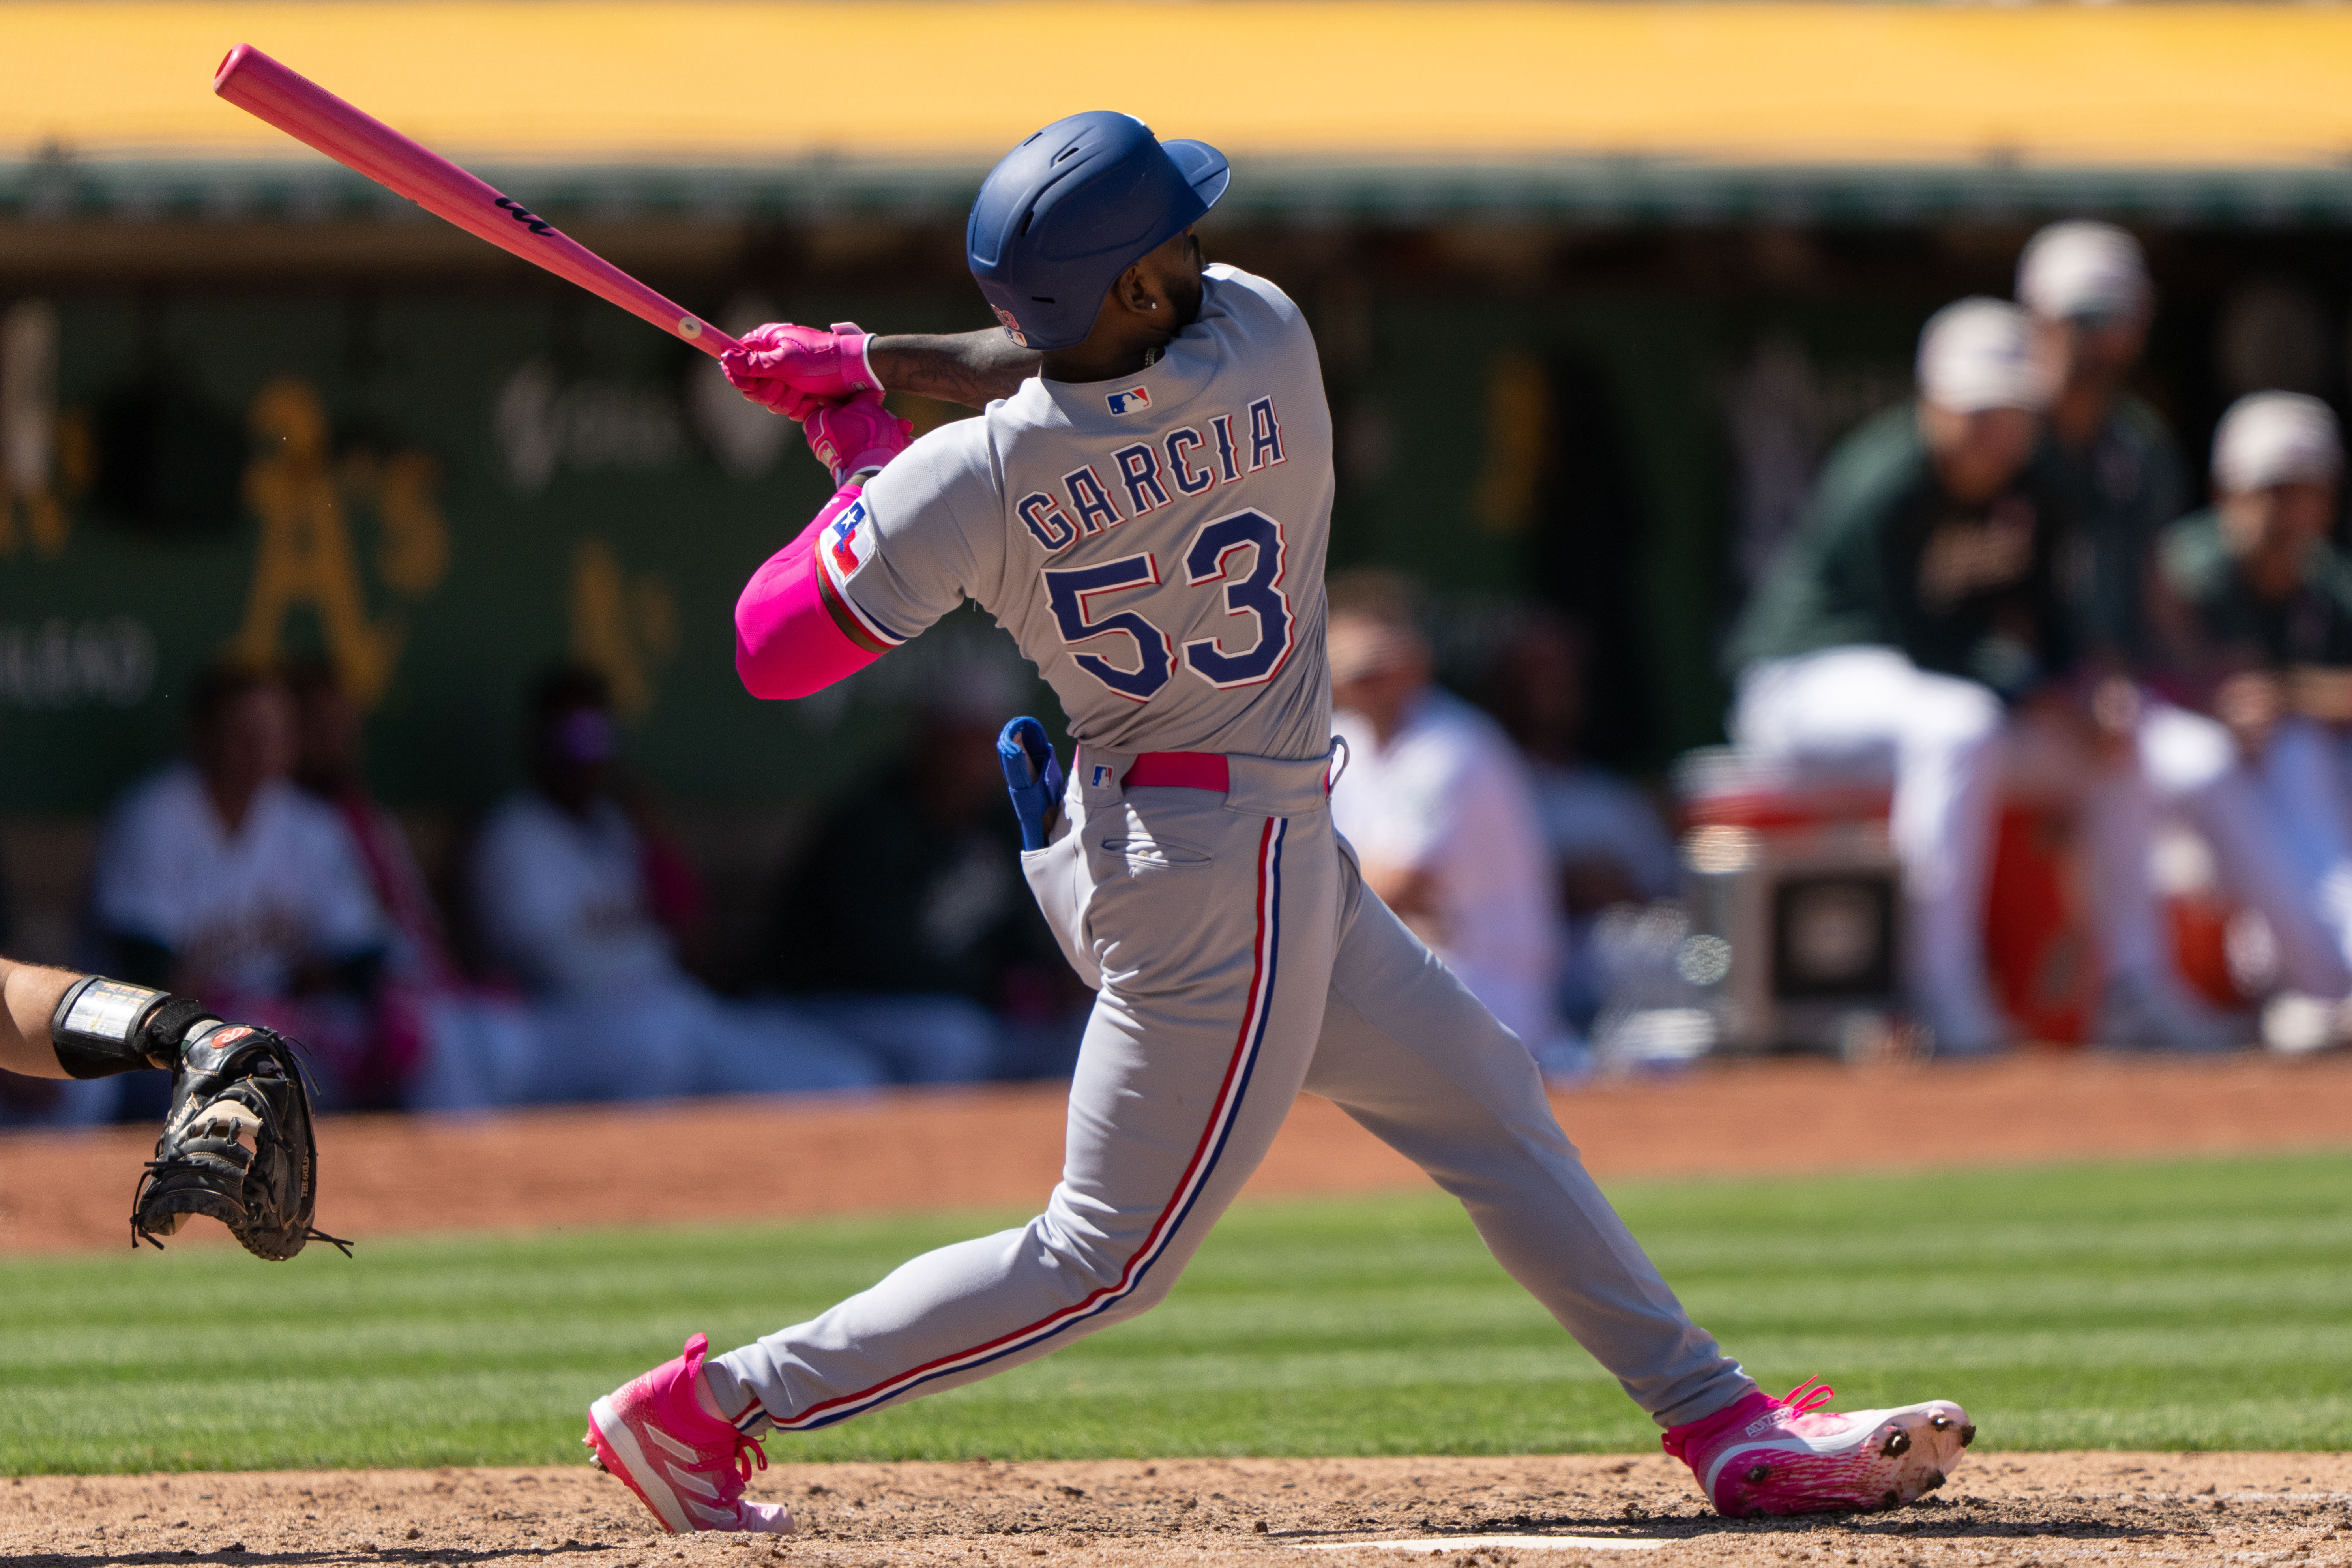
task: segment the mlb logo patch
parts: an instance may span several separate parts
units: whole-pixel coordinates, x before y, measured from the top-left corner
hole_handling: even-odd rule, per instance
[[[839,584],[852,579],[874,553],[876,542],[870,517],[860,500],[852,503],[827,526],[822,547],[830,575]]]
[[[1106,785],[1109,781],[1111,770],[1108,765],[1097,765],[1093,771],[1093,784],[1097,787]]]
[[[1108,410],[1115,417],[1150,408],[1150,397],[1147,387],[1138,386],[1108,395],[1106,399]]]

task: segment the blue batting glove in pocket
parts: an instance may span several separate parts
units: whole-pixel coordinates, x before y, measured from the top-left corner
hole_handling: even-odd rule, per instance
[[[1024,715],[1005,724],[996,745],[1019,826],[1024,850],[1045,848],[1050,825],[1065,791],[1065,778],[1061,765],[1040,721]]]

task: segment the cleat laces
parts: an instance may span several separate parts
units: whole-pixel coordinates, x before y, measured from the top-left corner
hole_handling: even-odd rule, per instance
[[[1832,1402],[1835,1396],[1835,1388],[1810,1376],[1776,1403],[1788,1409],[1791,1416],[1801,1416],[1815,1413]]]
[[[733,1433],[735,1443],[733,1463],[740,1485],[747,1485],[755,1469],[763,1470],[768,1468],[763,1445],[757,1439],[736,1429]]]

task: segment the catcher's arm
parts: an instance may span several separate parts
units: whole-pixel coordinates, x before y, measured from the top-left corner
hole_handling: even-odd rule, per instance
[[[274,1260],[291,1258],[313,1237],[349,1246],[314,1228],[317,1152],[309,1100],[294,1043],[267,1029],[226,1023],[199,1002],[146,987],[0,959],[0,1068],[39,1077],[90,1079],[150,1068],[169,1068],[173,1075],[173,1100],[163,1131],[133,1198],[132,1245],[176,1233],[191,1213],[218,1218],[254,1255]]]
[[[0,956],[0,1069],[30,1077],[60,1078],[68,1076],[50,1043],[49,1024],[59,998],[81,977],[68,972],[24,963]]]
[[[142,987],[0,957],[0,1069],[35,1077],[87,1079],[175,1065],[194,1025],[215,1019],[198,1002]]]

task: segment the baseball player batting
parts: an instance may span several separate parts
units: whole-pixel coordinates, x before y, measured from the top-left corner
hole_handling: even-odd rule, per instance
[[[968,223],[969,266],[1003,330],[923,340],[771,324],[721,363],[748,395],[798,418],[841,488],[805,531],[755,574],[737,606],[739,671],[757,696],[795,698],[842,679],[971,598],[1011,631],[1058,694],[1078,745],[1058,810],[1030,783],[1024,873],[1075,969],[1097,993],[1071,1089],[1063,1180],[1027,1226],[929,1252],[817,1317],[707,1361],[707,1339],[592,1405],[586,1443],[670,1531],[790,1531],[789,1510],[743,1495],[767,1431],[805,1431],[988,1377],[1142,1312],[1160,1300],[1264,1155],[1301,1089],[1328,1098],[1460,1199],[1497,1258],[1658,1422],[1716,1508],[1729,1515],[1895,1506],[1939,1487],[1975,1431],[1953,1402],[1835,1415],[1822,1386],[1771,1399],[1688,1316],[1586,1173],[1555,1120],[1529,1055],[1367,889],[1326,807],[1331,747],[1323,571],[1334,485],[1330,424],[1313,338],[1296,304],[1266,279],[1204,261],[1192,227],[1228,186],[1227,160],[1200,142],[1161,142],[1132,117],[1099,110],[1061,120],[1022,142],[987,177]],[[916,442],[879,405],[883,384],[986,407]],[[1007,728],[1015,783],[1051,780],[1041,731]]]

